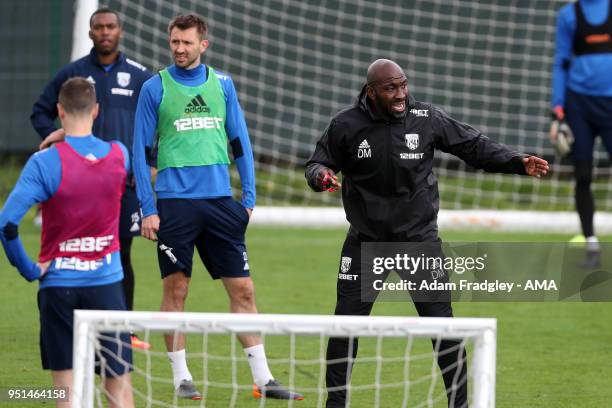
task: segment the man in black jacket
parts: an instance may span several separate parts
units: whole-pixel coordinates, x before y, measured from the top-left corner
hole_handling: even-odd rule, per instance
[[[440,109],[430,104],[418,102],[408,93],[406,75],[394,61],[379,59],[368,67],[367,83],[363,88],[355,105],[340,112],[334,117],[318,142],[315,151],[307,163],[305,173],[309,186],[316,191],[334,190],[341,187],[344,207],[350,226],[342,251],[342,259],[337,285],[336,315],[369,315],[374,303],[361,300],[361,242],[439,242],[437,223],[439,196],[436,179],[433,173],[434,148],[457,156],[473,167],[487,171],[540,177],[548,172],[548,163],[541,158],[521,154],[491,140],[470,126],[454,120]],[[467,382],[464,350],[458,341],[446,340],[439,343],[438,361],[447,391],[449,407],[467,407]],[[327,380],[328,394],[327,407],[344,407],[346,402],[346,385],[352,368],[346,361],[350,349],[355,359],[357,352],[357,340],[350,346],[347,338],[330,338],[327,351]],[[447,297],[414,302],[419,316],[452,317],[451,304]],[[343,186],[338,183],[337,172],[343,172]],[[453,379],[457,387],[452,390]],[[345,276],[358,277],[350,280]]]

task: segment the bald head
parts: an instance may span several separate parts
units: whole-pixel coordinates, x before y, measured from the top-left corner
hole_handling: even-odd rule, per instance
[[[391,60],[387,59],[378,59],[373,62],[368,68],[367,73],[367,82],[369,86],[373,84],[395,79],[405,78],[405,75],[402,69],[398,64]]]
[[[408,91],[406,77],[403,71],[399,65],[393,61],[386,59],[378,59],[369,66],[367,74],[367,95],[374,110],[383,117],[400,118],[404,117],[406,112]]]

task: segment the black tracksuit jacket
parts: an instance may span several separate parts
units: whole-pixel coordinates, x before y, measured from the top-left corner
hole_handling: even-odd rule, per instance
[[[438,241],[437,216],[439,208],[439,197],[437,180],[433,172],[434,148],[458,156],[472,167],[490,172],[526,174],[521,159],[526,156],[491,140],[472,127],[453,119],[439,108],[430,104],[415,101],[411,94],[407,99],[406,115],[400,119],[386,119],[376,114],[371,107],[364,86],[355,104],[337,114],[331,121],[318,142],[314,152],[306,164],[305,175],[309,185],[316,191],[322,190],[316,184],[316,175],[323,166],[343,174],[342,183],[342,197],[347,219],[353,228],[367,240],[406,241]]]

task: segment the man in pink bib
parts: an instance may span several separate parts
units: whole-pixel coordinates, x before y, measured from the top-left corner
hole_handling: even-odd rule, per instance
[[[32,155],[23,170],[0,215],[0,239],[9,260],[28,281],[39,280],[38,304],[40,315],[40,348],[43,369],[51,370],[54,387],[72,388],[73,312],[77,309],[127,310],[122,286],[123,272],[121,265],[119,246],[119,210],[129,164],[129,158],[126,147],[118,142],[108,143],[92,135],[92,124],[98,112],[94,87],[85,78],[75,77],[65,82],[61,87],[57,108],[66,136],[65,141]],[[134,407],[130,369],[132,359],[131,347],[121,347],[116,341],[100,340],[102,357],[96,364],[96,372],[102,373],[105,391],[110,407]],[[28,209],[37,203],[43,203],[43,225],[40,254],[36,264],[27,255],[18,234],[18,225]],[[57,400],[57,407],[71,407],[71,397],[64,401]],[[130,344],[129,332],[119,334],[122,344]],[[114,338],[117,334],[111,333],[106,338]]]

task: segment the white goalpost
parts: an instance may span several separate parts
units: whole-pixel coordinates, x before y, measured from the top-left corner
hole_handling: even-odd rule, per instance
[[[468,349],[468,376],[470,407],[491,408],[495,407],[496,320],[487,318],[438,318],[247,314],[91,311],[79,310],[75,312],[74,353],[73,359],[74,379],[72,402],[73,408],[90,407],[103,405],[103,391],[94,373],[95,357],[99,350],[99,337],[114,338],[111,333],[133,331],[144,332],[144,338],[178,332],[201,336],[205,345],[199,353],[188,354],[188,358],[202,360],[202,379],[193,381],[203,389],[205,394],[199,406],[206,406],[208,393],[217,388],[231,397],[227,405],[236,407],[238,393],[251,387],[249,383],[241,384],[236,364],[239,359],[234,353],[236,334],[261,334],[267,345],[275,336],[288,339],[287,356],[271,361],[271,368],[277,363],[284,367],[288,387],[304,394],[307,400],[303,402],[287,401],[288,406],[323,407],[325,399],[325,344],[329,336],[368,339],[372,339],[375,351],[374,356],[358,356],[356,360],[357,367],[371,365],[372,383],[359,384],[365,380],[355,380],[348,388],[349,406],[365,406],[355,394],[361,390],[371,390],[374,394],[367,406],[382,407],[380,391],[397,393],[392,406],[411,407],[433,407],[435,403],[446,403],[445,391],[436,395],[436,387],[440,381],[436,365],[435,353],[419,354],[415,341],[455,339]],[[166,401],[154,394],[155,385],[168,388],[171,378],[161,380],[156,372],[155,358],[152,351],[134,350],[134,364],[132,373],[136,406],[157,407],[175,407],[178,401],[168,397]],[[224,383],[213,375],[212,360],[217,360],[231,372],[231,380]],[[221,343],[232,343],[232,350],[227,357],[213,351],[213,336],[221,336]],[[386,340],[405,343],[398,356],[388,356]],[[413,379],[412,372],[421,362],[431,374]],[[302,384],[302,378],[309,378],[309,373],[315,373],[309,384]],[[385,382],[382,374],[393,375],[394,382]],[[313,340],[310,347],[301,342],[304,338]],[[422,400],[414,400],[419,394],[418,390],[425,392]],[[263,398],[258,405],[263,406],[267,403]],[[220,406],[209,400],[210,406]]]

